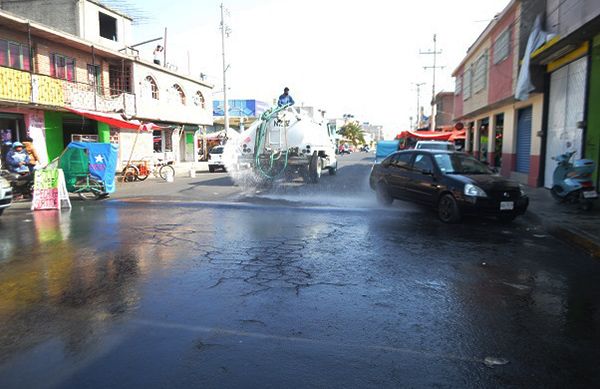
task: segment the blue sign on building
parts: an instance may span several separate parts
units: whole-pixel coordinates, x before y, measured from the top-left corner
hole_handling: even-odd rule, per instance
[[[264,102],[256,100],[228,100],[229,105],[228,109],[230,117],[258,117],[268,109],[269,105]],[[224,105],[223,101],[213,101],[213,116],[218,117],[224,117]]]

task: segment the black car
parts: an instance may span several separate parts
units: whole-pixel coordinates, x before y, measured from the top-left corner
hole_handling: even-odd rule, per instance
[[[496,175],[489,167],[469,155],[459,152],[428,150],[411,150],[393,153],[379,164],[374,165],[370,177],[370,187],[376,191],[379,202],[388,206],[395,199],[412,201],[432,206],[437,208],[439,217],[443,222],[452,223],[459,222],[464,214],[488,215],[497,216],[500,220],[509,222],[526,212],[529,200],[521,185]]]

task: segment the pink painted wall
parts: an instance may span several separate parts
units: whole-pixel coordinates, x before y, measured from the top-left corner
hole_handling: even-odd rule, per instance
[[[454,119],[455,119],[463,115],[463,94],[461,89],[461,93],[457,95],[455,93],[454,98],[454,109],[453,107],[454,116],[453,114]],[[461,67],[456,73],[456,78],[461,77],[463,73],[463,69]]]
[[[502,18],[493,29],[490,34],[492,45],[490,52],[490,65],[489,78],[488,103],[492,104],[512,96],[514,94],[513,87],[513,81],[516,76],[514,67],[515,61],[515,56],[518,52],[515,48],[516,43],[515,23],[516,9],[513,9]],[[499,35],[504,32],[506,28],[510,28],[510,45],[508,57],[497,64],[494,64],[494,44]]]

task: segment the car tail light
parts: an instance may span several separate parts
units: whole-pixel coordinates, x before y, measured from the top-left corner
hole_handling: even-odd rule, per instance
[[[593,187],[593,183],[590,181],[584,181],[586,182],[582,182],[581,185],[582,187],[587,188]]]

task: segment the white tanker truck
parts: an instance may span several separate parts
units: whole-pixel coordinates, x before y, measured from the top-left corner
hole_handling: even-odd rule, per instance
[[[311,117],[301,108],[286,106],[267,110],[259,120],[242,133],[238,140],[239,164],[250,164],[257,176],[265,180],[273,180],[280,177],[290,179],[297,175],[302,176],[307,182],[318,183],[323,171],[327,170],[330,175],[335,175],[337,171],[335,129],[328,126],[324,121],[318,122]]]

